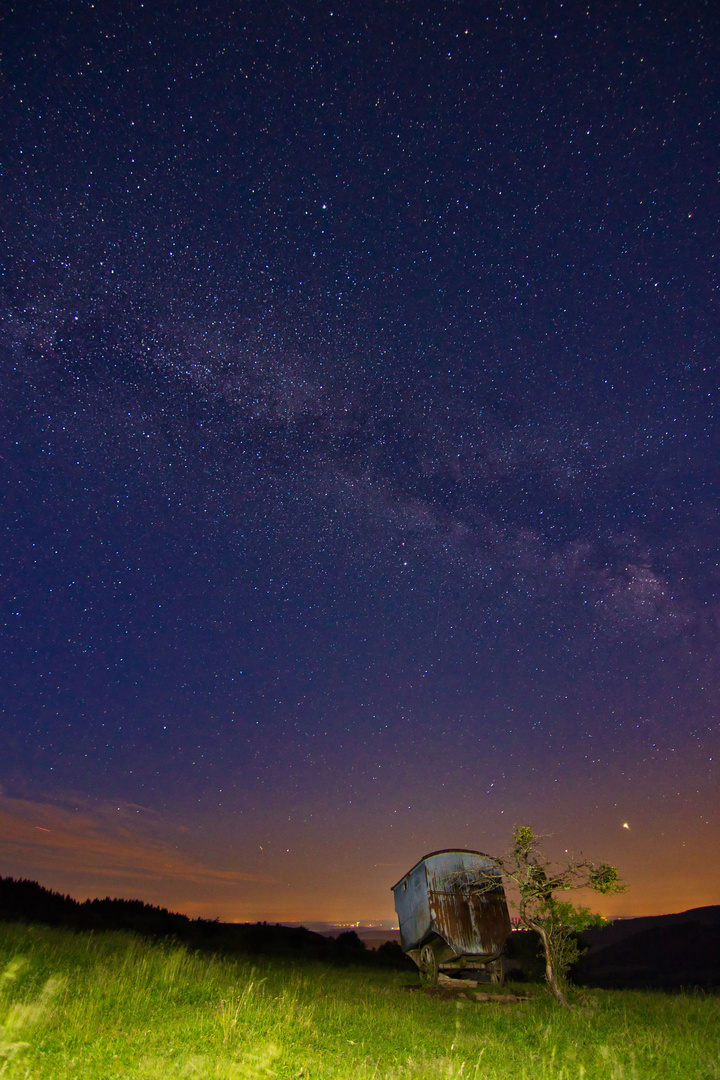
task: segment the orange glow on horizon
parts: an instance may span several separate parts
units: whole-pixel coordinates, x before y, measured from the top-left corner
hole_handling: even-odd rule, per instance
[[[279,855],[257,854],[257,865],[253,865],[251,847],[220,862],[209,850],[201,859],[196,838],[188,827],[131,804],[99,804],[78,810],[70,802],[44,802],[4,797],[0,795],[0,852],[4,876],[24,877],[80,900],[108,896],[139,899],[189,916],[235,922],[324,923],[349,926],[393,923],[396,919],[390,887],[404,867],[408,868],[433,847],[399,848],[389,853],[390,862],[362,864],[367,852],[358,851],[360,871],[343,865],[344,836],[324,848],[321,860],[312,861],[303,852],[285,865]],[[577,893],[577,900],[609,918],[664,914],[720,903],[720,871],[706,859],[699,841],[684,848],[672,877],[668,876],[663,855],[647,845],[637,832],[622,831],[628,845],[621,870],[630,887],[627,893],[607,898]]]

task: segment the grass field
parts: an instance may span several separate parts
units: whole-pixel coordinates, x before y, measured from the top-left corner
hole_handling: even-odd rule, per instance
[[[578,1007],[570,1012],[559,1009],[539,986],[515,988],[533,996],[529,1002],[507,1005],[444,1000],[402,989],[414,977],[380,970],[242,962],[195,954],[170,945],[152,943],[124,934],[81,934],[0,923],[0,1077],[152,1080],[169,1077],[234,1079],[271,1077],[319,1080],[323,1078],[477,1078],[526,1080],[632,1080],[720,1080],[720,996],[602,991],[574,995]]]

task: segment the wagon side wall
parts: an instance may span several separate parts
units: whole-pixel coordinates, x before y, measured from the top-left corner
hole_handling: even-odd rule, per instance
[[[407,952],[426,938],[431,930],[431,920],[425,864],[421,862],[409,872],[394,888],[395,906],[399,922],[402,949]]]

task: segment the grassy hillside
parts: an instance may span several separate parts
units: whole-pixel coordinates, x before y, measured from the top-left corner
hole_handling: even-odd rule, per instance
[[[338,968],[310,962],[292,964],[279,960],[252,963],[190,953],[185,948],[144,940],[124,933],[74,934],[67,930],[0,925],[0,1077],[61,1078],[76,1080],[153,1080],[172,1077],[233,1079],[270,1077],[315,1080],[326,1078],[487,1078],[491,1080],[602,1080],[625,1077],[635,1080],[720,1080],[720,997],[603,991],[583,994],[575,1011],[559,1011],[539,986],[517,988],[533,997],[526,1003],[508,1005],[446,1000],[403,989],[409,975],[367,968]]]

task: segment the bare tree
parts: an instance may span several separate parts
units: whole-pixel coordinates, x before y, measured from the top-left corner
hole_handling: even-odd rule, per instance
[[[528,825],[514,826],[512,837],[512,846],[506,855],[495,858],[507,882],[516,888],[519,900],[509,902],[516,908],[521,925],[537,932],[541,940],[545,959],[546,979],[550,989],[560,1004],[569,1007],[563,991],[569,966],[579,956],[574,934],[590,925],[603,923],[602,917],[594,914],[587,908],[577,907],[556,897],[555,892],[589,888],[601,894],[623,892],[628,886],[620,880],[616,868],[605,863],[597,864],[583,860],[573,860],[563,866],[554,866],[540,851],[542,838]],[[489,880],[474,882],[474,887],[485,893],[498,884]]]

